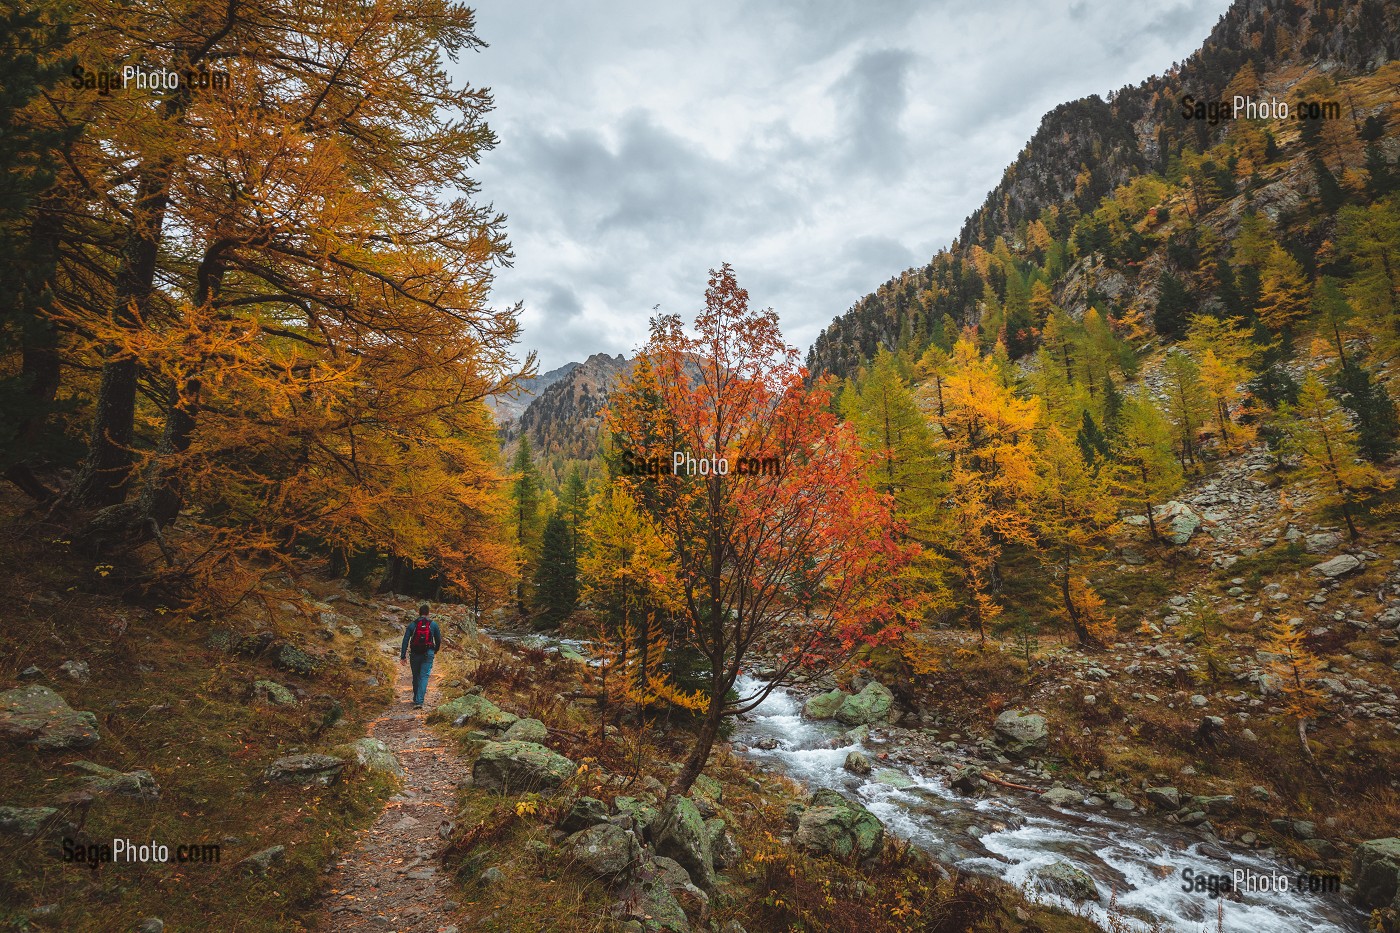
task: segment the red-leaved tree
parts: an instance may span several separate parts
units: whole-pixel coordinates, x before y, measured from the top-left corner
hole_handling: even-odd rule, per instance
[[[822,655],[832,660],[858,645],[893,637],[906,600],[897,590],[896,571],[912,558],[915,548],[895,540],[889,510],[868,482],[864,456],[851,430],[831,412],[826,384],[809,385],[795,349],[784,343],[773,310],[754,311],[728,264],[711,273],[704,307],[689,334],[676,315],[655,317],[642,364],[617,396],[607,416],[614,441],[632,457],[661,463],[663,471],[618,476],[617,483],[656,518],[672,551],[683,603],[679,638],[707,661],[709,699],[693,750],[671,786],[670,794],[685,794],[706,764],[724,717],[752,710],[800,664]],[[775,659],[776,677],[751,695],[728,699],[748,657],[760,646],[769,651],[783,645],[786,655]],[[728,466],[728,473],[670,473],[675,453]]]

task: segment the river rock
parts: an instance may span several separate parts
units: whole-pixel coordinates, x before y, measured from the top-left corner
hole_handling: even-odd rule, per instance
[[[1193,796],[1190,800],[1190,806],[1192,810],[1202,811],[1211,816],[1230,816],[1237,810],[1236,801],[1234,795],[1210,795],[1208,796]]]
[[[1357,846],[1352,855],[1352,884],[1355,890],[1354,900],[1357,905],[1367,910],[1392,906],[1400,907],[1400,837],[1371,839]]]
[[[575,765],[571,760],[539,744],[520,741],[487,742],[473,765],[473,780],[476,787],[503,792],[513,792],[540,788],[549,789],[556,788],[575,772]]]
[[[804,706],[804,715],[812,719],[829,719],[834,717],[837,711],[850,696],[837,688],[825,693],[819,694],[808,699]]]
[[[1158,809],[1175,811],[1180,808],[1181,802],[1180,793],[1176,787],[1167,786],[1147,787],[1145,793],[1149,801]]]
[[[1065,861],[1058,861],[1049,865],[1035,869],[1032,874],[1037,886],[1049,893],[1074,901],[1098,901],[1097,887],[1092,877],[1082,870]]]
[[[528,718],[530,719],[520,719],[511,724],[502,735],[502,741],[524,741],[542,743],[548,738],[548,729],[539,719]]]
[[[887,720],[893,704],[893,696],[889,689],[877,681],[870,681],[858,694],[845,698],[834,714],[834,718],[845,725],[856,726]]]
[[[467,694],[442,704],[435,708],[428,716],[428,722],[449,721],[455,726],[486,729],[492,731],[499,731],[507,729],[517,721],[518,717],[501,710],[485,697],[478,694]]]
[[[869,775],[872,771],[872,764],[869,758],[858,750],[851,750],[846,757],[843,766],[846,771],[858,775]]]
[[[146,770],[135,770],[128,772],[123,772],[88,761],[75,761],[68,766],[87,775],[87,791],[99,794],[114,794],[147,801],[157,800],[160,794],[159,787],[150,771]]]
[[[1314,566],[1310,568],[1311,572],[1330,579],[1335,579],[1341,577],[1357,570],[1362,566],[1362,561],[1353,555],[1347,554],[1342,554]]]
[[[575,833],[608,820],[608,811],[606,805],[602,801],[592,797],[584,796],[575,800],[559,824],[559,828],[565,832]]]
[[[344,759],[327,754],[311,753],[304,753],[281,757],[272,762],[264,772],[264,779],[269,782],[278,783],[327,786],[337,781],[346,763]]]
[[[1055,806],[1073,806],[1082,802],[1084,795],[1080,792],[1065,787],[1053,787],[1040,795],[1042,801]]]
[[[398,778],[404,777],[404,768],[397,757],[383,741],[372,737],[362,737],[354,742],[338,747],[333,751],[349,760],[355,761],[357,765],[370,771],[391,775]]]
[[[801,811],[794,840],[797,845],[810,851],[831,855],[843,860],[854,858],[863,859],[878,851],[883,841],[884,827],[878,818],[862,805],[831,789],[820,789],[813,796],[810,804]]]
[[[994,724],[995,740],[1010,757],[1023,759],[1046,752],[1049,742],[1048,727],[1045,718],[1038,714],[1017,710],[1007,710],[1000,714]]]
[[[0,738],[23,742],[47,751],[60,751],[89,748],[100,740],[96,716],[90,712],[73,710],[58,693],[44,685],[31,685],[0,692]]]
[[[568,837],[564,843],[565,850],[581,868],[594,877],[607,880],[616,879],[628,873],[641,861],[642,849],[635,835],[629,830],[604,822],[579,831]]]
[[[656,853],[673,859],[686,869],[694,883],[707,891],[714,887],[714,868],[709,834],[699,811],[689,798],[674,795],[665,803],[652,826],[651,834]]]
[[[280,706],[295,706],[297,701],[290,689],[274,681],[258,680],[253,683],[253,696],[255,700],[262,700]]]

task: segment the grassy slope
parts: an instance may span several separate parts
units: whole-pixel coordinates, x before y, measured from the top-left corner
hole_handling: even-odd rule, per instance
[[[57,541],[55,531],[19,514],[12,498],[0,500],[0,564],[8,569],[0,580],[0,690],[16,686],[19,671],[36,664],[73,708],[97,713],[102,741],[84,752],[38,752],[25,747],[6,747],[0,757],[0,805],[42,806],[83,784],[66,763],[83,758],[122,770],[148,769],[161,787],[159,803],[143,803],[116,796],[95,799],[83,829],[98,843],[121,837],[139,842],[222,844],[219,865],[106,865],[95,870],[61,861],[54,846],[0,836],[0,922],[19,923],[34,906],[57,905],[57,912],[37,923],[43,929],[132,929],[140,918],[159,915],[173,929],[294,931],[317,892],[322,864],[351,830],[370,823],[390,789],[382,779],[351,772],[335,787],[313,791],[260,785],[259,778],[269,761],[292,750],[322,748],[363,735],[363,724],[389,700],[389,687],[367,685],[368,674],[388,667],[371,654],[360,668],[349,662],[355,647],[338,636],[324,671],[312,680],[276,671],[267,660],[240,657],[204,645],[209,630],[159,606],[124,603],[94,566]],[[273,679],[307,694],[295,708],[252,703],[247,696],[254,679]],[[270,845],[286,845],[288,857],[265,879],[252,879],[234,863]],[[69,658],[86,660],[92,669],[89,683],[77,683],[56,670]],[[312,648],[307,624],[286,623],[287,636]],[[325,725],[336,702],[344,714],[338,725]]]

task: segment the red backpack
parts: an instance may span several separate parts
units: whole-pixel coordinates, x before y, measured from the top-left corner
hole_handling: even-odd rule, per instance
[[[433,647],[431,624],[427,617],[419,617],[415,624],[415,629],[410,642],[411,648],[414,652],[425,652]]]

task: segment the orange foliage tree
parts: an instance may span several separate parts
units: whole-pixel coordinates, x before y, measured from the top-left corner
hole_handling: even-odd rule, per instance
[[[669,791],[684,794],[704,768],[725,716],[751,711],[805,659],[839,657],[859,644],[893,636],[889,624],[899,610],[899,597],[887,591],[889,578],[912,557],[916,547],[897,542],[891,532],[890,510],[867,481],[868,465],[851,430],[830,411],[830,393],[825,385],[809,386],[795,350],[783,341],[775,312],[753,310],[728,264],[712,274],[692,336],[675,314],[655,318],[641,365],[606,415],[614,441],[629,457],[662,466],[661,475],[639,470],[613,478],[625,493],[648,505],[662,530],[680,588],[681,621],[675,637],[705,660],[708,700],[694,746]],[[727,699],[751,651],[786,647],[773,680],[750,696]],[[696,463],[692,476],[683,463],[677,475],[670,471],[676,452]]]
[[[178,514],[191,519],[204,567],[236,556],[285,554],[295,546],[383,554],[394,567],[430,566],[475,596],[499,590],[512,558],[502,541],[503,507],[492,423],[482,401],[530,370],[512,359],[519,310],[488,305],[493,269],[509,255],[498,214],[473,199],[477,189],[467,170],[495,140],[484,120],[490,97],[449,77],[442,59],[479,46],[469,9],[450,2],[391,0],[345,14],[325,8],[262,0],[240,5],[194,1],[171,10],[141,3],[118,7],[82,0],[75,15],[95,28],[75,31],[74,52],[93,62],[147,59],[171,67],[225,69],[228,83],[205,90],[181,89],[164,98],[127,87],[107,96],[66,87],[54,111],[86,122],[62,186],[91,241],[123,243],[110,257],[89,249],[90,285],[58,282],[58,319],[74,369],[100,369],[87,463],[69,497],[80,505],[99,507],[83,537],[97,549],[115,550],[156,538],[172,566],[194,571],[165,536]]]

